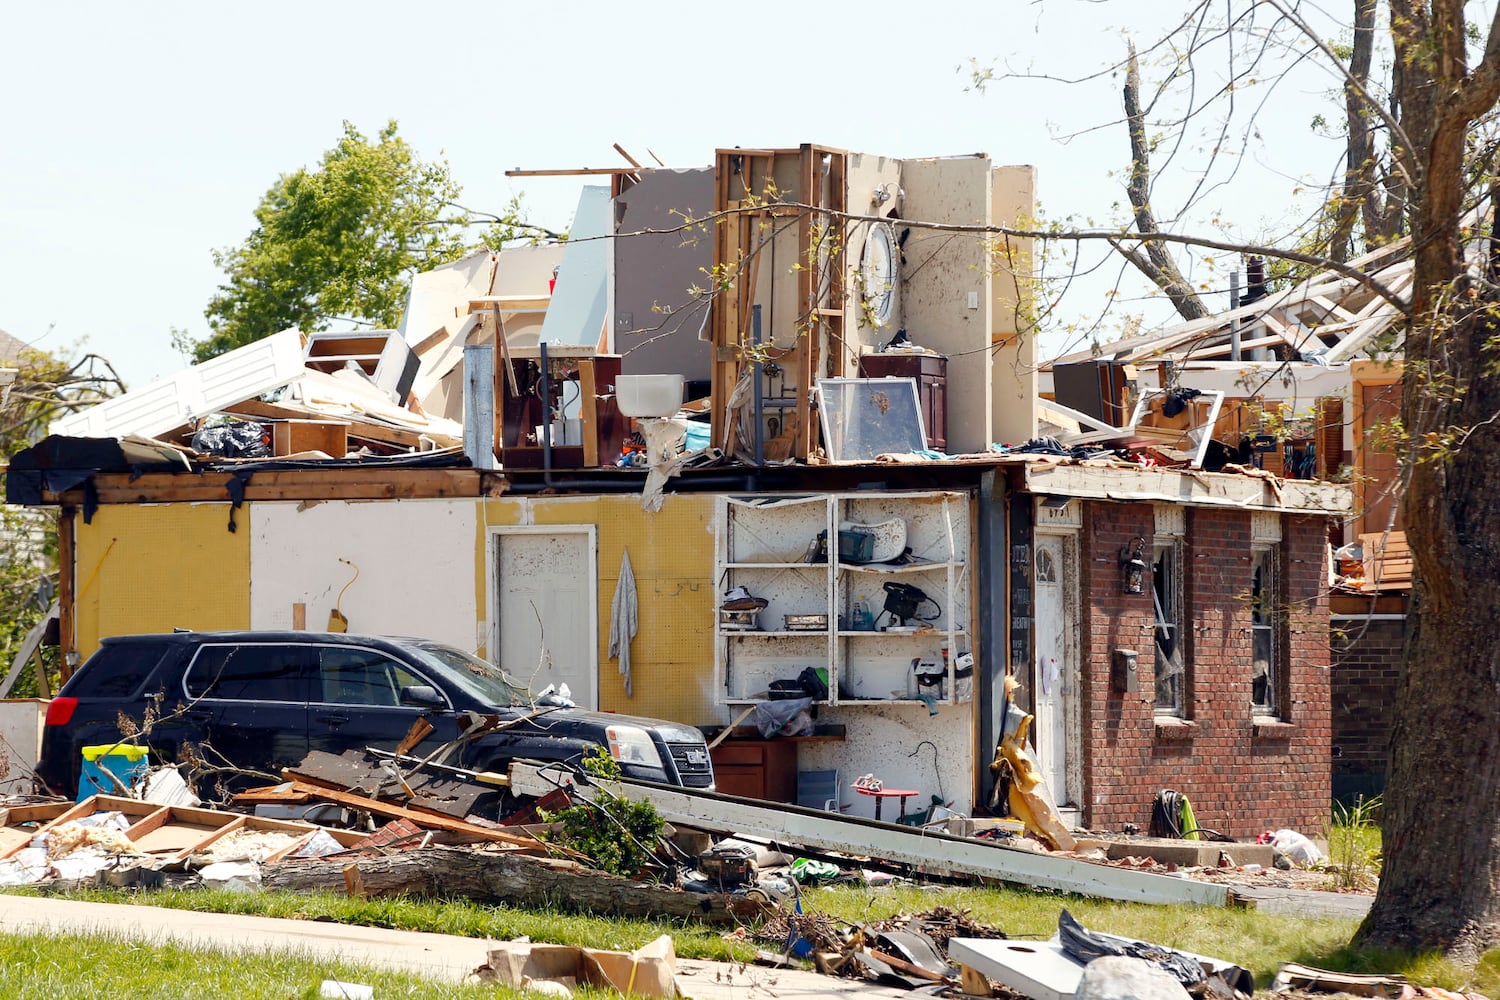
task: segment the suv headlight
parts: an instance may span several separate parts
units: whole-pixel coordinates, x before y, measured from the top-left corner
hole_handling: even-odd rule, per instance
[[[621,764],[632,764],[659,769],[663,767],[661,756],[647,731],[638,727],[623,725],[614,725],[606,728],[609,751],[612,757]]]

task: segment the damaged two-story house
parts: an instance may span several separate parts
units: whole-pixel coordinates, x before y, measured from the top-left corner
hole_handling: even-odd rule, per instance
[[[1040,435],[1034,340],[1026,335],[1031,245],[987,231],[1032,215],[1034,172],[975,156],[900,160],[806,144],[790,149],[723,149],[701,170],[620,169],[608,188],[585,188],[569,243],[478,255],[417,277],[401,331],[305,336],[291,330],[60,422],[54,436],[15,457],[7,480],[11,501],[57,509],[63,569],[59,636],[72,665],[112,634],[186,628],[327,628],[428,636],[478,651],[536,689],[566,684],[578,704],[723,729],[787,694],[817,693],[815,730],[789,739],[737,728],[714,751],[720,791],[795,802],[800,775],[822,775],[818,805],[874,817],[882,800],[850,787],[864,773],[913,795],[883,814],[922,815],[934,801],[965,814],[988,809],[1007,677],[1015,677],[1043,775],[1065,819],[1097,829],[1146,824],[1161,787],[1185,792],[1204,826],[1241,837],[1271,826],[1316,826],[1329,803],[1327,521],[1350,510],[1348,487],[1247,472],[1207,455],[1213,425],[1193,403],[1181,422],[1147,398],[1141,429]],[[247,459],[208,454],[202,427],[212,414],[235,415],[270,452]],[[1053,431],[1071,418],[1046,412]]]

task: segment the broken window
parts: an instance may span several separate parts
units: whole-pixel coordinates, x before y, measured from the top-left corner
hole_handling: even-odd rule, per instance
[[[1186,680],[1185,653],[1181,639],[1183,615],[1182,610],[1180,566],[1181,547],[1176,539],[1157,539],[1154,546],[1151,573],[1151,585],[1154,617],[1155,663],[1155,711],[1157,715],[1184,717]]]
[[[1283,679],[1278,663],[1277,618],[1278,600],[1277,545],[1259,545],[1252,549],[1252,571],[1250,597],[1252,644],[1252,709],[1256,716],[1277,717]]]

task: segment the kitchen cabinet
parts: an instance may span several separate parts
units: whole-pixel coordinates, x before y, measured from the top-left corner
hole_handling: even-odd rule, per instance
[[[717,791],[726,794],[795,804],[798,766],[796,744],[787,740],[762,740],[731,738],[711,749]]]

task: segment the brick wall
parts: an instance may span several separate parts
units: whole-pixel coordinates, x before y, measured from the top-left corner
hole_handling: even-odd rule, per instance
[[[1338,754],[1333,761],[1333,793],[1341,798],[1380,793],[1385,785],[1391,718],[1405,633],[1405,619],[1340,618],[1333,620],[1331,681],[1333,742]]]
[[[1282,517],[1282,615],[1278,642],[1284,650],[1280,723],[1255,725],[1251,712],[1251,518],[1248,512],[1193,508],[1188,513],[1183,553],[1184,643],[1187,667],[1187,725],[1158,724],[1154,717],[1153,609],[1150,588],[1141,595],[1122,595],[1118,559],[1120,547],[1138,535],[1151,542],[1155,522],[1151,505],[1093,502],[1086,508],[1081,550],[1084,824],[1097,829],[1118,829],[1127,822],[1147,828],[1154,794],[1164,787],[1186,793],[1202,826],[1236,837],[1248,837],[1267,828],[1321,829],[1330,803],[1330,725],[1328,611],[1323,582],[1324,525],[1321,518]],[[1118,646],[1138,651],[1139,690],[1125,694],[1110,689],[1110,659]]]

